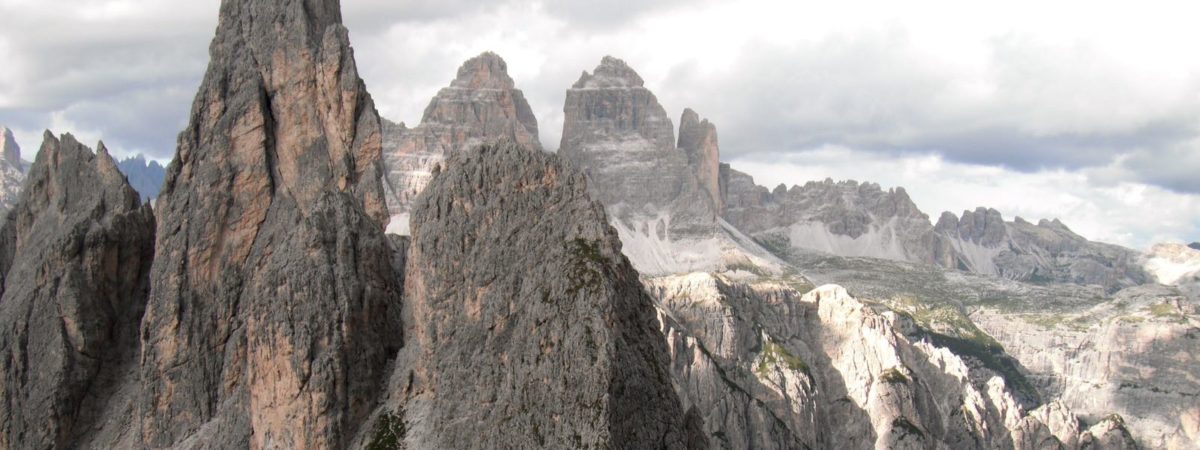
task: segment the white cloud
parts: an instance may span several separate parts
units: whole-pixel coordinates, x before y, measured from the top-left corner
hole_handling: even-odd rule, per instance
[[[1145,225],[1145,205],[1159,203],[1168,215],[1197,217],[1193,198],[1165,191],[1200,193],[1200,95],[1200,59],[1190,57],[1200,39],[1200,4],[1181,1],[1106,2],[1017,0],[999,3],[923,0],[917,2],[749,0],[733,2],[671,0],[600,2],[568,0],[343,0],[345,14],[360,69],[385,118],[416,123],[430,97],[449,82],[461,62],[487,49],[501,53],[538,117],[545,147],[558,148],[565,90],[606,53],[623,58],[638,70],[675,120],[684,107],[692,107],[718,125],[726,158],[756,160],[789,153],[811,157],[813,148],[838,145],[856,149],[855,155],[878,161],[916,161],[916,167],[951,167],[982,175],[957,180],[958,201],[928,200],[956,210],[980,204],[1035,217],[1062,210],[1077,211],[1063,220],[1094,237],[1138,245],[1155,234],[1195,239],[1186,225]],[[204,68],[219,0],[0,0],[0,16],[19,18],[0,29],[0,122],[16,129],[28,155],[51,121],[100,134],[115,152],[138,151],[168,158]],[[864,171],[813,175],[888,180],[895,174]],[[1140,185],[1147,200],[1127,207],[1118,200]],[[1022,204],[997,192],[1026,192],[1041,189]]]

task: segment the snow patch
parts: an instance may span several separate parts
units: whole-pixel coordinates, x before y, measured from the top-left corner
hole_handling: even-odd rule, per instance
[[[386,228],[385,233],[390,234],[394,234],[402,236],[411,236],[410,223],[410,213],[402,213],[391,216],[390,220]]]

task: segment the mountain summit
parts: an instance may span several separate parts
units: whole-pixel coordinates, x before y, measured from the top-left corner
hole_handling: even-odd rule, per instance
[[[358,73],[337,0],[227,0],[222,3],[216,35],[210,48],[211,61],[158,202],[159,232],[150,296],[142,326],[143,345],[136,439],[148,447],[269,448],[345,448],[372,411],[389,362],[400,345],[400,276],[383,229],[387,216],[380,179],[380,119]]]
[[[459,69],[456,77],[449,86],[440,90],[426,108],[420,125],[411,129],[384,120],[384,138],[383,145],[387,200],[390,213],[398,218],[393,220],[392,229],[404,233],[407,228],[407,214],[415,197],[422,191],[431,177],[432,169],[451,155],[465,151],[482,144],[500,141],[512,142],[527,148],[541,150],[536,119],[522,92],[515,88],[515,81],[508,75],[505,61],[494,53],[486,52],[465,62]]]

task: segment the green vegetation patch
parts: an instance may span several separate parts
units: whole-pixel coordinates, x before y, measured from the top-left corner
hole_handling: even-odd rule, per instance
[[[884,382],[890,384],[908,384],[910,380],[899,368],[895,367],[886,370],[880,375],[880,379]]]
[[[572,267],[568,268],[568,274],[572,282],[567,292],[569,296],[575,296],[581,290],[588,286],[600,284],[603,278],[601,270],[607,265],[608,259],[601,253],[599,241],[590,241],[583,239],[576,239],[568,246],[568,252],[574,256]]]
[[[1179,322],[1186,322],[1186,317],[1173,305],[1166,302],[1165,302],[1152,305],[1147,308],[1150,314],[1156,318],[1165,319],[1170,319]]]
[[[371,441],[366,446],[366,450],[398,450],[404,447],[402,445],[407,433],[406,426],[403,420],[404,413],[402,409],[398,413],[384,412],[377,421]]]
[[[782,346],[770,341],[765,341],[763,347],[760,361],[755,371],[761,378],[765,378],[769,373],[771,365],[781,364],[793,371],[799,371],[811,378],[810,368],[806,365],[802,359],[790,353]]]
[[[1093,320],[1086,315],[1073,316],[1062,314],[1024,314],[1019,316],[1024,322],[1036,325],[1044,329],[1051,330],[1061,327],[1065,327],[1074,331],[1085,331],[1092,325]]]

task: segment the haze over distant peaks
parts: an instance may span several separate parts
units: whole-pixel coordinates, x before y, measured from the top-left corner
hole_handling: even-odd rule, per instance
[[[130,183],[141,195],[144,201],[157,197],[165,177],[165,167],[153,160],[148,160],[141,154],[118,161],[117,165],[128,178]]]

